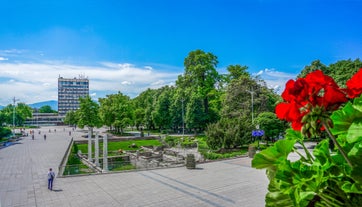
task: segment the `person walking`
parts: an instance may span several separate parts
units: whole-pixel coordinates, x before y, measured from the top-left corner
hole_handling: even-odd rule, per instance
[[[48,177],[48,189],[51,190],[52,190],[54,178],[55,178],[55,174],[52,170],[52,168],[50,168],[47,175]]]
[[[46,134],[44,134],[44,140],[46,140]]]

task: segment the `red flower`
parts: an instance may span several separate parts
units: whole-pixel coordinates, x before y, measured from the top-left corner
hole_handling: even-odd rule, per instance
[[[346,82],[347,87],[347,91],[349,98],[354,98],[358,96],[362,93],[362,68],[360,68],[360,70],[350,79]]]
[[[283,120],[283,119],[287,121],[292,122],[293,128],[296,130],[300,130],[302,126],[301,120],[304,114],[302,114],[296,102],[292,101],[291,103],[284,103],[286,102],[280,103],[278,104],[275,109],[276,110],[276,114],[278,118]]]
[[[333,87],[331,86],[327,86],[325,89],[322,106],[323,105],[326,109],[327,110],[335,110],[342,104],[348,101],[348,100],[345,94],[338,88]]]
[[[296,130],[300,130],[303,124],[306,124],[301,122],[302,118],[316,107],[318,106],[322,107],[323,111],[328,112],[338,109],[339,106],[347,101],[346,94],[339,87],[332,77],[323,74],[322,70],[317,70],[310,73],[304,78],[300,78],[295,81],[290,79],[286,84],[286,88],[282,94],[282,97],[285,102],[281,103],[276,106],[276,114],[279,119],[283,119],[287,121],[292,122],[292,128]],[[362,80],[362,71],[360,77]],[[360,87],[361,91],[362,93],[362,87]],[[318,122],[320,120],[313,120]]]

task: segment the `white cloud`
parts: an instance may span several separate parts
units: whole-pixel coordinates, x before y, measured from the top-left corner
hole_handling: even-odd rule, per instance
[[[150,70],[149,67],[138,67],[132,64],[126,63],[102,63],[98,66],[91,66],[64,64],[60,62],[49,61],[44,63],[5,63],[0,62],[0,105],[6,105],[10,103],[12,97],[19,98],[21,102],[32,103],[40,101],[57,100],[57,81],[59,76],[66,78],[78,77],[80,75],[84,75],[88,77],[90,82],[90,92],[94,97],[107,94],[116,93],[119,91],[126,95],[133,97],[137,95],[148,88],[162,87],[167,83],[174,82],[180,73],[172,72],[166,72],[155,69]]]
[[[131,85],[132,83],[128,81],[122,81],[121,84],[124,85]]]
[[[8,58],[2,57],[0,57],[0,61],[4,61],[9,59]]]
[[[274,68],[268,69],[270,68],[265,68],[265,69],[258,72],[252,75],[258,75],[266,82],[268,87],[274,89],[277,93],[281,94],[283,91],[285,87],[286,82],[291,79],[296,79],[294,78],[298,75],[297,74],[287,73],[275,70]]]

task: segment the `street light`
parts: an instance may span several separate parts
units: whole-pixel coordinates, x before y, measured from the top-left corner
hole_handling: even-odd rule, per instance
[[[182,137],[184,137],[184,99],[181,100],[182,104]]]
[[[253,106],[254,102],[253,104],[254,100],[254,95],[255,91],[253,89],[252,87],[250,91],[249,90],[245,90],[251,94],[251,98],[252,104],[251,105],[252,111],[251,116],[252,114],[252,123],[254,126],[254,112],[253,114],[254,108]]]
[[[18,98],[17,100],[14,96],[13,98],[13,137],[15,137],[15,109],[16,105],[15,107],[16,101],[20,100]]]

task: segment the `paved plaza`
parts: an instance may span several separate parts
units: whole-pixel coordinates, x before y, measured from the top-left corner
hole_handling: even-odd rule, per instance
[[[213,206],[217,207],[230,206],[260,207],[265,205],[264,197],[267,191],[268,181],[264,170],[257,170],[250,167],[251,158],[242,158],[199,164],[195,170],[189,170],[184,167],[153,170],[95,175],[78,176],[55,179],[53,191],[47,190],[47,171],[51,166],[56,172],[72,137],[79,140],[83,134],[81,130],[73,132],[70,127],[42,127],[40,136],[35,129],[35,140],[32,140],[30,135],[22,139],[19,143],[0,150],[0,207],[33,206],[70,206],[74,207],[83,206],[97,207],[102,206],[106,207],[115,206],[155,206],[159,207],[166,206],[179,207],[196,206]],[[42,139],[45,132],[48,139]],[[71,130],[71,136],[68,135]]]

